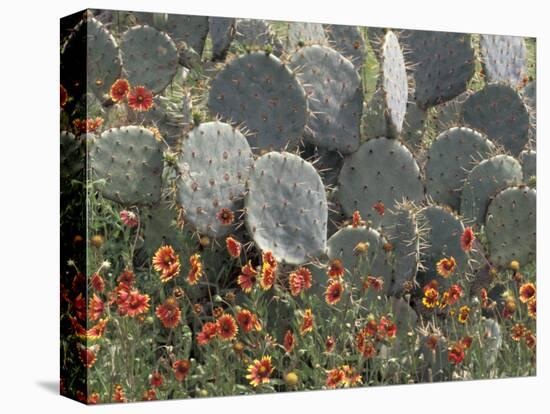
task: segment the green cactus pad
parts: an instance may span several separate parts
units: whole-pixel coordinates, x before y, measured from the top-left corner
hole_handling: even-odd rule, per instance
[[[415,98],[420,107],[427,108],[450,100],[466,90],[469,81],[474,74],[475,66],[475,58],[470,35],[459,33],[423,31],[417,30],[403,30],[400,35],[399,39],[404,49],[408,51],[407,58],[412,67],[416,86]]]
[[[397,37],[392,31],[388,31],[385,35],[381,49],[381,57],[380,61],[381,69],[381,86],[384,93],[384,97],[386,109],[385,113],[388,123],[388,131],[391,136],[397,136],[401,133],[407,108],[408,92],[408,82],[403,53]]]
[[[509,186],[521,184],[523,177],[521,165],[513,157],[506,155],[498,155],[482,161],[471,170],[466,179],[462,191],[460,209],[461,215],[469,222],[480,225],[484,223],[487,208],[492,198],[501,190]]]
[[[495,149],[491,141],[479,133],[469,128],[454,127],[443,132],[435,139],[428,151],[425,169],[427,193],[435,202],[445,204],[456,210],[460,208],[460,198],[463,182],[470,170],[483,159],[487,158]]]
[[[386,136],[388,132],[386,115],[385,114],[385,106],[384,91],[379,87],[373,95],[368,103],[364,104],[362,122],[364,133],[367,139],[382,137]]]
[[[287,147],[296,147],[302,136],[307,119],[307,101],[305,91],[289,68],[277,58],[271,54],[257,52],[244,55],[229,62],[218,74],[212,83],[209,95],[208,106],[212,114],[220,116],[229,122],[244,123],[249,132],[248,139],[251,147],[259,149],[283,149]]]
[[[78,99],[85,91],[92,92],[101,100],[108,93],[114,81],[120,77],[122,66],[120,51],[115,39],[102,23],[92,17],[86,17],[75,27],[62,48],[61,55],[61,82],[67,90],[69,95]],[[86,76],[86,86],[81,82],[83,76]],[[85,70],[83,75],[80,70]]]
[[[288,44],[290,49],[294,49],[306,45],[327,45],[327,39],[322,24],[301,22],[290,22],[288,25]]]
[[[209,17],[204,16],[168,14],[166,21],[165,26],[159,28],[167,33],[176,43],[185,42],[186,45],[198,53],[199,57],[202,55],[209,29]]]
[[[524,186],[506,188],[495,196],[489,205],[486,217],[486,234],[490,260],[493,264],[502,268],[506,268],[512,260],[517,260],[523,267],[535,260],[536,254],[536,190]]]
[[[361,80],[352,63],[333,49],[323,46],[314,45],[299,49],[291,56],[289,65],[298,74],[298,78],[306,91],[308,98],[308,107],[313,114],[308,121],[308,132],[304,137],[310,142],[318,146],[339,151],[345,154],[355,151],[359,147],[360,133],[360,125],[362,109],[362,96]]]
[[[383,221],[383,217],[373,208],[376,203],[380,202],[384,204],[385,209],[392,209],[396,203],[404,200],[413,201],[421,201],[424,197],[424,187],[419,166],[410,151],[397,140],[380,137],[382,138],[371,139],[361,145],[357,151],[346,158],[339,176],[339,187],[337,195],[345,213],[350,217],[355,210],[359,211],[364,220],[370,220],[376,228]]]
[[[515,155],[519,154],[528,141],[529,123],[529,116],[526,107],[518,93],[512,87],[502,84],[490,84],[479,91],[470,96],[463,104],[463,120],[469,126],[484,133],[496,144],[502,145],[505,149]]]
[[[236,18],[216,17],[209,17],[209,30],[212,43],[212,60],[224,60],[226,56],[232,41],[234,39],[236,30]]]
[[[407,103],[406,112],[401,135],[402,139],[412,148],[417,149],[421,147],[426,128],[427,116],[427,112],[419,107],[414,101]]]
[[[424,270],[418,273],[417,280],[421,288],[432,280],[436,280],[440,285],[442,289],[446,289],[453,283],[457,283],[461,279],[457,275],[463,276],[465,272],[470,272],[469,255],[462,250],[460,243],[460,239],[465,228],[461,220],[449,209],[445,207],[436,205],[431,205],[424,208],[417,213],[418,226],[427,230],[425,236],[427,244],[426,248],[422,250],[421,259]],[[455,273],[448,278],[443,278],[437,273],[436,266],[440,259],[454,257],[457,264]]]
[[[128,30],[122,35],[121,42],[121,50],[124,62],[124,70],[129,81],[132,86],[144,86],[155,93],[161,92],[170,84],[176,73],[178,66],[178,55],[175,43],[170,37],[154,28],[149,26],[134,26]]]
[[[435,113],[433,117],[435,121],[436,131],[443,131],[452,127],[460,126],[462,114],[462,105],[472,93],[471,91],[466,91],[451,100],[435,106]]]
[[[273,50],[273,54],[277,56],[281,55],[283,51],[283,44],[274,32],[267,21],[259,19],[237,19],[237,31],[235,40],[249,50],[254,50],[263,49],[267,46],[270,46]]]
[[[357,70],[363,66],[367,54],[367,50],[363,36],[360,30],[357,26],[341,25],[323,25],[331,47],[332,47],[352,62]]]
[[[199,233],[215,237],[221,237],[233,230],[237,224],[238,213],[245,189],[245,185],[253,160],[251,150],[245,137],[236,129],[230,125],[219,122],[209,122],[202,124],[189,132],[188,136],[182,144],[182,150],[178,163],[180,176],[177,182],[177,199],[184,209],[186,218]],[[232,211],[235,219],[229,223],[225,223],[218,217],[223,208]]]
[[[371,48],[374,52],[378,59],[380,58],[380,52],[386,30],[385,28],[373,27],[367,27],[367,36],[368,42]]]
[[[249,178],[247,195],[245,199],[246,219],[246,226],[257,247],[262,250],[270,250],[278,261],[290,264],[301,264],[323,254],[326,248],[327,211],[327,200],[322,180],[313,166],[298,156],[288,153],[270,152],[257,159]]]
[[[147,129],[135,126],[129,126],[110,129],[102,133],[93,143],[90,155],[90,162],[92,169],[92,179],[97,180],[104,180],[104,184],[100,187],[104,197],[125,205],[143,204],[150,205],[159,201],[161,192],[161,182],[163,167],[163,158],[160,144],[155,138],[153,133]]]
[[[523,176],[524,183],[528,184],[532,176],[536,176],[536,151],[532,150],[524,150],[519,154],[518,159],[522,166]]]
[[[518,36],[488,35],[482,34],[480,37],[480,49],[485,76],[489,82],[505,82],[515,87],[522,82],[527,73],[527,50],[524,39]]]
[[[177,228],[176,224],[177,218],[177,212],[169,207],[165,201],[161,203],[143,211],[141,215],[143,230],[143,243],[142,247],[145,251],[148,257],[152,257],[159,247],[163,245],[171,245],[181,257],[187,254],[185,251],[187,246],[191,245],[189,234]]]

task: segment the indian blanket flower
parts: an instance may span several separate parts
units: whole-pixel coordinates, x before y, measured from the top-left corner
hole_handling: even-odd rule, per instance
[[[516,323],[518,324],[513,325],[511,329],[511,337],[513,340],[517,342],[521,340],[524,336],[527,331],[525,325],[521,323]]]
[[[362,376],[356,372],[353,368],[348,365],[343,365],[341,368],[342,373],[343,372],[344,376],[342,380],[343,384],[348,387],[352,387],[362,383]]]
[[[536,337],[533,333],[532,331],[528,330],[525,334],[524,336],[525,342],[528,348],[533,350],[536,346]]]
[[[150,390],[146,390],[143,392],[142,399],[144,401],[153,401],[157,400],[157,397],[156,390],[152,389],[148,389]]]
[[[332,279],[335,279],[343,277],[345,271],[343,263],[341,259],[337,258],[330,260],[327,271],[327,275]]]
[[[468,306],[464,305],[465,306],[460,307],[457,318],[460,323],[465,324],[467,321],[469,317],[470,313],[470,309]]]
[[[78,319],[82,320],[82,321],[86,320],[86,300],[82,294],[83,293],[79,293],[79,294],[72,302],[72,308]]]
[[[465,355],[464,349],[464,345],[460,342],[457,342],[448,348],[448,360],[451,364],[456,365],[460,364],[464,359]]]
[[[536,297],[533,297],[527,304],[528,314],[532,319],[536,319]]]
[[[162,374],[160,371],[154,371],[150,376],[150,382],[151,386],[156,387],[161,387],[164,381]]]
[[[390,319],[386,317],[382,316],[378,325],[377,332],[379,336],[381,339],[385,337],[389,338],[393,338],[396,336],[397,330],[397,325]]]
[[[187,376],[190,370],[191,366],[191,364],[189,360],[177,360],[173,363],[172,367],[174,374],[175,377],[177,381],[182,382]]]
[[[66,104],[68,100],[68,95],[67,91],[63,85],[60,85],[60,105],[62,109]]]
[[[119,313],[123,316],[135,317],[147,312],[150,306],[150,296],[146,294],[142,294],[136,289],[129,292],[126,298],[119,306]]]
[[[325,300],[327,304],[334,305],[340,301],[344,290],[344,286],[340,280],[330,280],[325,292]]]
[[[519,298],[522,303],[527,303],[536,296],[536,288],[534,284],[532,283],[526,283],[522,285],[521,286],[519,290]]]
[[[156,315],[161,321],[164,327],[169,328],[173,328],[177,327],[180,321],[181,315],[181,311],[178,305],[177,301],[175,297],[172,296],[167,298],[163,304],[157,306],[156,311]]]
[[[94,118],[90,118],[82,120],[83,119],[77,119],[73,120],[73,125],[77,133],[81,134],[94,132],[100,128],[103,124],[103,119],[99,117]]]
[[[436,267],[437,272],[441,277],[446,278],[450,277],[454,272],[456,269],[457,264],[454,258],[455,257],[450,256],[452,257],[442,259],[437,262]]]
[[[352,227],[355,228],[364,225],[364,221],[363,221],[359,212],[359,211],[355,210],[352,216]]]
[[[254,329],[257,331],[261,331],[262,328],[260,323],[258,320],[257,316],[247,309],[243,309],[237,313],[236,319],[240,327],[244,333],[248,333]]]
[[[470,252],[472,251],[474,242],[476,238],[472,228],[470,227],[466,227],[460,238],[460,245],[463,251],[466,252]]]
[[[90,320],[95,321],[99,320],[103,313],[105,309],[105,307],[104,303],[100,297],[95,293],[94,292],[92,299],[90,300],[88,313]]]
[[[313,331],[314,323],[314,316],[313,316],[311,308],[309,308],[304,311],[303,316],[302,323],[300,327],[300,333],[303,337],[306,333],[312,332]]]
[[[236,336],[238,331],[238,327],[237,323],[233,317],[229,314],[223,314],[218,318],[216,323],[217,325],[217,335],[223,340],[228,341],[234,339]]]
[[[291,353],[295,345],[295,337],[292,331],[288,329],[284,336],[283,341],[283,346],[285,350],[287,353]]]
[[[298,296],[299,294],[307,289],[311,288],[312,284],[312,274],[308,269],[304,267],[300,267],[289,275],[289,285],[292,296]]]
[[[228,252],[230,256],[234,258],[238,258],[240,256],[241,250],[241,243],[232,237],[227,237],[226,240],[226,247]]]
[[[439,304],[439,293],[436,289],[432,288],[428,288],[428,289],[424,291],[424,296],[422,300],[423,305],[427,308],[433,308]]]
[[[160,273],[160,280],[164,283],[168,282],[174,278],[179,274],[180,268],[180,263],[179,256],[175,252],[171,245],[164,245],[159,248],[155,254],[152,261],[154,270]]]
[[[260,287],[264,290],[269,290],[273,285],[275,280],[277,268],[277,263],[271,251],[266,251],[262,253],[262,265],[260,279]]]
[[[325,352],[329,353],[333,351],[335,346],[336,342],[335,338],[332,336],[328,336],[325,341]]]
[[[384,279],[381,277],[377,277],[370,275],[366,278],[365,285],[366,289],[370,288],[374,289],[376,291],[382,291],[384,287]]]
[[[125,79],[117,79],[113,84],[110,89],[110,95],[111,99],[115,102],[119,102],[126,98],[129,92],[130,87],[129,82]]]
[[[86,331],[85,332],[85,338],[88,340],[96,340],[101,338],[104,334],[105,333],[107,324],[109,319],[107,318],[103,318],[105,319],[100,319],[96,324]]]
[[[274,370],[271,360],[271,356],[263,356],[260,360],[256,359],[249,365],[247,369],[248,373],[246,376],[246,378],[253,387],[257,387],[261,384],[266,384],[270,382],[270,377]]]
[[[202,331],[197,334],[197,343],[200,345],[205,345],[215,338],[217,334],[218,328],[217,324],[213,322],[206,322],[203,326],[201,330]]]
[[[255,284],[257,279],[258,272],[255,270],[250,261],[246,265],[241,268],[241,274],[237,277],[237,282],[240,287],[245,293],[250,293]]]
[[[385,207],[383,202],[379,201],[375,203],[372,208],[381,216],[383,216],[385,212]]]
[[[126,226],[131,227],[135,227],[138,225],[139,219],[138,221],[138,216],[134,212],[126,210],[122,210],[119,214],[120,219]]]
[[[132,88],[128,94],[128,104],[133,110],[142,112],[143,111],[147,111],[151,109],[153,105],[153,96],[152,92],[143,86],[137,86]]]
[[[224,225],[231,225],[234,221],[235,217],[233,211],[230,209],[225,207],[220,209],[216,215],[217,220]]]
[[[127,286],[132,287],[135,282],[135,275],[133,271],[126,269],[121,273],[117,279],[117,283],[121,283]]]
[[[112,397],[112,401],[118,403],[127,403],[128,401],[123,388],[121,384],[115,384],[114,389]]]
[[[333,389],[342,384],[343,383],[345,374],[342,370],[338,368],[335,368],[328,371],[327,374],[326,382],[326,386]]]
[[[93,367],[97,359],[97,354],[100,348],[97,344],[91,347],[87,347],[77,342],[78,355],[80,360],[84,366],[84,367],[89,368]]]
[[[202,276],[203,274],[203,266],[198,253],[192,255],[189,259],[190,269],[187,276],[187,280],[190,285],[195,285]]]
[[[105,282],[102,276],[98,273],[94,273],[91,278],[91,285],[93,289],[100,293],[104,292],[105,286]]]
[[[466,336],[462,338],[461,342],[465,349],[469,349],[471,346],[473,341],[473,337],[469,336]]]

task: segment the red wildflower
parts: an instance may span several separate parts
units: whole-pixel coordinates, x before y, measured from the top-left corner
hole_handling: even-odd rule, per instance
[[[135,281],[135,274],[130,270],[124,270],[120,275],[117,280],[118,283],[121,283],[127,285],[127,286],[132,287]]]
[[[359,212],[359,211],[355,210],[352,216],[352,227],[355,228],[364,225],[364,221],[363,221]]]
[[[221,208],[216,215],[216,218],[224,225],[231,225],[234,221],[235,218],[232,210],[228,208]]]
[[[336,341],[334,337],[329,335],[325,341],[325,352],[329,353],[333,351]]]
[[[255,285],[258,273],[251,264],[250,260],[246,265],[241,268],[241,273],[238,277],[237,282],[238,284],[245,293],[249,293]]]
[[[464,347],[464,346],[461,342],[457,342],[448,348],[448,360],[451,364],[456,365],[460,364],[463,360],[465,356]]]
[[[254,360],[252,364],[247,367],[248,375],[245,376],[250,381],[250,385],[255,387],[261,384],[269,383],[271,375],[274,369],[271,360],[271,356],[265,356],[260,360]]]
[[[438,274],[444,278],[448,278],[451,274],[453,274],[456,268],[457,264],[453,256],[449,257],[451,258],[444,258],[438,261],[436,265],[436,269]]]
[[[104,302],[100,299],[102,298],[98,297],[96,293],[94,293],[92,299],[90,300],[89,307],[89,316],[90,320],[95,321],[99,319],[102,315],[105,309]]]
[[[379,201],[375,203],[372,208],[381,216],[383,216],[385,212],[385,207],[383,202]]]
[[[244,333],[248,333],[254,329],[259,332],[262,329],[256,315],[245,308],[237,313],[236,319]]]
[[[284,336],[283,341],[283,345],[287,353],[291,353],[295,345],[295,337],[292,331],[288,329]]]
[[[93,288],[94,289],[98,292],[102,293],[104,291],[105,287],[105,283],[103,277],[99,274],[98,273],[94,273],[91,278],[91,284]]]
[[[337,368],[335,368],[327,372],[326,385],[329,388],[335,389],[338,385],[342,384],[345,375],[343,371]]]
[[[228,252],[231,257],[236,258],[240,256],[241,250],[241,243],[232,237],[227,237],[226,240],[226,247]]]
[[[164,327],[169,328],[173,328],[177,327],[180,321],[181,315],[181,311],[178,305],[177,301],[175,297],[168,297],[163,304],[157,306],[156,311],[156,315],[161,321]]]
[[[153,104],[153,96],[152,92],[147,89],[143,86],[137,86],[132,88],[128,95],[128,104],[133,110],[138,111],[147,111],[152,108]]]
[[[529,317],[533,318],[531,319],[536,319],[536,297],[534,297],[527,303],[528,313]]]
[[[200,255],[196,253],[189,258],[190,265],[191,267],[188,273],[187,280],[190,285],[196,284],[203,274],[203,268],[202,264],[200,260]]]
[[[470,252],[473,248],[473,244],[476,238],[474,233],[471,227],[466,227],[460,238],[460,243],[461,247],[464,252]]]
[[[83,293],[79,293],[79,295],[73,300],[72,304],[72,308],[78,319],[85,321],[86,319],[86,300],[82,294]]]
[[[134,317],[142,314],[148,311],[150,306],[149,303],[150,299],[149,295],[145,294],[140,294],[138,290],[133,290],[129,292],[125,301],[119,305],[119,312],[122,311],[121,315],[126,315],[130,317]]]
[[[226,314],[222,314],[217,320],[217,335],[223,340],[228,341],[234,339],[238,331],[238,327],[236,322],[232,315]]]
[[[205,345],[211,341],[216,336],[217,332],[217,324],[212,322],[208,322],[203,325],[201,332],[198,333],[197,337],[197,341],[199,345]]]
[[[94,132],[98,129],[103,125],[103,119],[99,117],[91,118],[83,120],[81,119],[77,119],[73,120],[73,125],[77,133],[81,134]]]
[[[98,344],[91,347],[87,347],[77,342],[78,354],[79,358],[84,366],[87,368],[91,368],[95,363],[97,359],[97,354],[100,348]]]
[[[325,300],[328,304],[333,305],[337,304],[341,300],[344,289],[343,284],[338,280],[330,280],[325,292]]]
[[[139,222],[138,217],[134,212],[126,210],[122,210],[119,214],[119,216],[122,222],[129,227],[135,227],[137,226]]]
[[[341,278],[344,274],[345,271],[343,263],[341,259],[337,258],[330,260],[327,272],[328,276],[332,279],[334,279]]]
[[[158,371],[154,371],[151,375],[150,378],[150,382],[151,386],[156,387],[160,387],[163,383],[164,380],[163,379],[162,373]]]
[[[179,257],[171,246],[167,245],[160,247],[155,254],[152,261],[153,267],[157,272],[161,273],[160,279],[164,284],[178,275],[180,270],[180,264]]]
[[[367,277],[366,284],[367,288],[372,288],[376,291],[382,291],[384,287],[384,280],[382,277],[368,276]]]
[[[303,291],[312,287],[312,274],[308,269],[304,267],[300,267],[289,275],[289,285],[292,296],[297,296]]]
[[[173,363],[172,367],[176,380],[180,382],[184,380],[187,376],[190,370],[191,365],[189,360],[177,360]]]
[[[66,104],[68,100],[68,95],[67,91],[62,84],[61,86],[60,84],[60,105],[62,109]]]
[[[309,332],[313,332],[314,322],[314,316],[313,316],[311,308],[309,308],[304,311],[302,323],[300,327],[300,332],[302,336]]]
[[[113,402],[122,403],[127,403],[128,401],[123,388],[121,384],[117,384],[114,386],[114,390],[113,394],[112,399]]]
[[[428,289],[424,291],[424,296],[422,300],[423,305],[427,308],[433,308],[439,304],[438,297],[439,299],[439,293],[436,289],[432,288],[428,288]]]
[[[519,292],[519,298],[522,303],[526,303],[528,302],[535,297],[536,293],[536,288],[534,284],[532,283],[525,283],[520,287]]]
[[[526,327],[522,323],[518,323],[511,327],[511,338],[515,341],[520,341],[527,331]]]
[[[156,390],[152,389],[148,389],[150,390],[145,390],[143,393],[142,400],[145,401],[153,401],[157,400]]]
[[[113,101],[116,102],[122,101],[128,94],[130,87],[129,82],[125,79],[117,79],[113,84],[110,89],[110,96]]]

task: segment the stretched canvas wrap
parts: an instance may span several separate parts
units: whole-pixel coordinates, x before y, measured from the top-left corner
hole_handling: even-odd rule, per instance
[[[536,375],[536,100],[535,39],[519,37],[106,10],[87,10],[61,19],[61,316],[61,394],[88,404],[190,398],[528,376]]]

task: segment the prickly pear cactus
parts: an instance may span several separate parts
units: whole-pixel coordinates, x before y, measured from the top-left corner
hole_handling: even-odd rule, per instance
[[[460,208],[460,197],[464,180],[472,168],[483,159],[487,158],[496,149],[490,140],[479,133],[471,129],[463,127],[454,127],[443,132],[434,141],[428,151],[425,169],[427,194],[436,202],[446,204],[456,210]]]
[[[422,142],[426,128],[427,118],[427,112],[419,107],[414,101],[407,102],[407,107],[401,135],[402,139],[411,147],[414,149],[418,149],[422,146]]]
[[[212,43],[212,60],[224,60],[226,56],[231,43],[235,36],[236,28],[236,18],[216,17],[209,17],[209,30]]]
[[[171,245],[179,254],[183,254],[189,244],[190,235],[181,230],[177,226],[177,211],[169,206],[166,202],[162,202],[144,211],[141,215],[143,230],[143,243],[142,247],[145,251],[148,257],[152,256],[161,245]]]
[[[323,46],[314,45],[299,49],[290,58],[290,67],[298,74],[298,78],[307,93],[309,109],[314,115],[310,116],[308,122],[308,132],[305,136],[308,141],[318,146],[331,150],[337,150],[345,154],[355,151],[359,147],[361,115],[362,111],[362,95],[361,80],[352,63],[333,49]]]
[[[471,37],[467,34],[458,33],[403,30],[400,35],[399,40],[404,45],[404,49],[408,51],[407,57],[411,66],[416,85],[415,90],[415,98],[420,107],[427,108],[450,100],[466,90],[468,82],[474,74],[475,66],[474,51],[471,44]]]
[[[384,209],[392,209],[399,201],[421,201],[424,197],[424,187],[419,166],[410,151],[397,140],[382,137],[369,140],[360,146],[358,150],[346,158],[338,179],[339,187],[337,195],[345,213],[350,217],[355,210],[359,211],[363,219],[372,221],[373,226],[377,226],[384,221]]]
[[[179,177],[177,183],[177,199],[184,209],[186,218],[199,233],[214,237],[221,237],[233,230],[237,222],[236,217],[244,195],[245,185],[253,160],[251,151],[247,141],[243,134],[230,125],[219,122],[210,122],[202,124],[191,131],[183,142],[181,154],[178,161]]]
[[[373,27],[367,27],[367,38],[370,46],[378,58],[380,57],[380,51],[386,30],[385,28]]]
[[[102,23],[90,16],[86,16],[73,30],[61,50],[61,82],[71,96],[80,97],[85,91],[95,93],[101,100],[108,93],[114,81],[120,77],[122,63],[119,48],[115,39]],[[82,84],[81,79],[82,75],[81,70],[86,70],[86,84]]]
[[[507,155],[498,155],[482,161],[472,169],[466,178],[462,191],[460,209],[461,214],[467,222],[482,225],[484,222],[487,208],[492,198],[501,190],[509,186],[522,184],[523,175],[521,166],[517,160]]]
[[[529,116],[526,107],[518,93],[512,88],[504,84],[489,84],[469,97],[464,103],[462,109],[462,119],[470,127],[486,134],[494,143],[502,146],[513,155],[517,155],[524,147],[528,141],[529,123]]]
[[[90,157],[90,164],[92,168],[92,179],[105,181],[100,187],[103,197],[127,206],[136,205],[148,205],[156,203],[160,199],[163,164],[163,157],[160,144],[151,131],[145,128],[134,126],[129,126],[118,128],[113,128],[104,132],[91,144]]]
[[[305,91],[289,68],[275,56],[260,52],[256,52],[241,56],[229,62],[218,74],[212,83],[209,95],[208,106],[213,115],[218,115],[229,122],[243,123],[248,130],[248,138],[250,145],[258,150],[265,149],[280,149],[296,147],[303,134],[307,119],[307,103]]]
[[[274,32],[267,21],[259,19],[238,19],[237,24],[236,41],[248,50],[264,49],[266,47],[272,47],[274,55],[279,56],[283,53],[283,45],[281,41]]]
[[[290,22],[288,25],[288,43],[289,49],[292,49],[306,45],[326,45],[327,41],[323,26],[323,24],[302,22]]]
[[[367,51],[364,39],[362,34],[358,27],[345,25],[324,25],[326,35],[328,38],[330,46],[349,59],[358,70],[362,67],[365,60]]]
[[[177,43],[183,42],[200,56],[202,55],[209,28],[209,18],[205,16],[184,15],[168,14],[165,25],[158,28],[164,31]]]
[[[434,118],[436,130],[441,132],[452,127],[460,126],[462,117],[462,105],[472,93],[471,91],[466,91],[451,100],[438,105],[434,107],[435,111]]]
[[[425,238],[427,247],[422,250],[421,259],[424,270],[417,275],[417,280],[421,288],[432,280],[436,280],[442,289],[448,288],[450,284],[458,282],[457,275],[461,275],[470,270],[469,255],[462,250],[460,243],[460,238],[465,228],[461,220],[449,209],[445,207],[437,205],[430,205],[420,210],[417,214],[418,225],[426,230]],[[454,281],[451,283],[451,277],[445,278],[439,275],[437,271],[437,264],[441,259],[454,257],[456,264],[456,269],[453,275]]]
[[[526,265],[535,260],[536,252],[536,190],[524,186],[506,188],[496,195],[488,206],[485,226],[490,260],[494,265],[505,268],[514,260],[518,261],[521,265]]]
[[[516,36],[490,35],[482,34],[480,37],[480,48],[484,72],[486,77],[489,82],[505,82],[515,87],[523,80],[527,73],[527,51],[524,38]]]
[[[381,87],[384,93],[385,111],[388,127],[388,133],[392,136],[397,136],[401,134],[407,109],[408,89],[408,79],[402,50],[396,35],[392,31],[388,31],[384,37],[380,53],[381,57],[380,61],[381,69]]]
[[[270,250],[278,261],[290,264],[301,264],[321,255],[326,250],[327,204],[324,186],[319,175],[311,164],[294,154],[270,152],[257,159],[251,172],[248,183],[248,192],[245,199],[246,225],[249,232],[258,248],[262,250]]]
[[[448,358],[448,341],[444,336],[436,335],[434,340],[431,335],[425,334],[421,339],[420,352],[423,356],[423,363],[420,368],[421,372],[422,381],[429,382],[439,382],[448,377],[451,367]]]
[[[536,176],[536,151],[530,150],[523,150],[519,155],[518,159],[522,166],[523,176],[524,183],[528,184],[532,176]]]
[[[134,26],[126,31],[122,36],[121,41],[121,50],[124,61],[124,70],[129,81],[132,86],[144,86],[155,93],[161,92],[170,84],[176,73],[178,66],[178,55],[176,46],[173,40],[167,35],[150,26]]]

